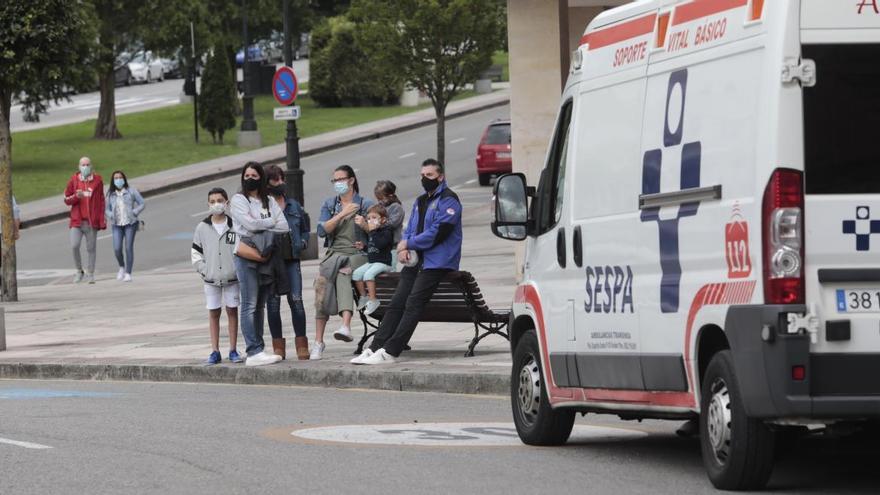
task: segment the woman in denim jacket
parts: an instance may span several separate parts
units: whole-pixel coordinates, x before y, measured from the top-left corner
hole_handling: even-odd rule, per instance
[[[295,199],[287,197],[284,171],[276,165],[271,165],[265,168],[268,184],[268,193],[277,202],[283,211],[290,229],[292,260],[285,262],[291,290],[287,295],[287,301],[291,311],[295,340],[295,347],[298,359],[306,361],[309,357],[308,340],[306,334],[306,318],[302,298],[302,281],[300,259],[302,251],[307,247],[310,227],[303,208]],[[282,336],[281,297],[275,294],[270,294],[266,304],[268,321],[273,340],[273,346],[276,354],[286,357],[286,341]]]
[[[374,204],[372,200],[360,197],[358,183],[354,170],[348,165],[341,165],[335,169],[331,180],[335,194],[323,203],[317,227],[318,236],[323,237],[326,251],[321,263],[332,263],[336,256],[347,256],[347,264],[335,275],[335,285],[338,313],[343,319],[342,326],[333,333],[334,338],[347,342],[352,341],[350,325],[355,306],[351,284],[351,275],[354,270],[367,262],[366,247],[368,239],[365,231],[356,224],[357,217],[365,216],[368,209]],[[330,315],[324,314],[323,301],[316,297],[316,339],[309,359],[321,359],[325,346],[323,340],[325,328]]]
[[[144,199],[139,192],[128,184],[126,175],[120,169],[112,173],[112,179],[106,196],[105,209],[106,223],[112,226],[113,246],[119,269],[116,279],[126,282],[132,282],[131,276],[133,265],[133,245],[139,222],[138,217],[145,207]],[[125,251],[123,256],[123,242],[125,247]]]

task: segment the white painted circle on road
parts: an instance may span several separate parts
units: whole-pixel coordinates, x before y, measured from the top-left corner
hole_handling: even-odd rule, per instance
[[[324,442],[408,446],[449,446],[472,447],[519,446],[523,445],[512,423],[407,423],[403,424],[369,425],[349,425],[309,428],[290,432],[292,436],[302,439]],[[588,443],[602,441],[629,440],[643,437],[648,434],[641,431],[610,427],[585,425],[576,425],[573,430],[569,443]]]

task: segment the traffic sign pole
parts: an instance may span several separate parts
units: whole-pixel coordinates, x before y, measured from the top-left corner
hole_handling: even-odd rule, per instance
[[[299,141],[296,120],[288,120],[286,127],[286,138],[285,136],[287,170],[285,175],[288,195],[296,200],[304,207],[304,172],[300,166],[300,158]],[[285,67],[290,68],[292,64],[292,45],[290,19],[290,0],[283,0],[284,61]],[[307,250],[302,259],[310,259],[311,250]],[[310,225],[308,212],[305,216],[306,223]],[[294,91],[298,91],[298,88],[290,88]],[[297,94],[293,92],[294,100]],[[315,239],[316,235],[309,238]],[[275,85],[273,80],[273,92]],[[314,256],[317,257],[317,249]]]

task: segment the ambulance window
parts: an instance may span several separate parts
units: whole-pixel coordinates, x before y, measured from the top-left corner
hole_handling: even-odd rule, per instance
[[[539,187],[538,227],[539,233],[547,232],[560,220],[561,216],[564,191],[564,183],[566,164],[567,160],[569,127],[572,109],[572,103],[570,99],[565,104],[560,114],[548,159]]]
[[[803,57],[815,60],[817,68],[816,86],[803,89],[804,107],[805,184],[807,194],[835,194],[880,193],[880,144],[877,139],[880,126],[880,91],[877,86],[880,79],[880,44],[828,44],[828,45],[803,45]]]

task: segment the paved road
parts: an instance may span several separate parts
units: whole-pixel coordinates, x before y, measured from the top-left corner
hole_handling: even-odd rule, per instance
[[[323,199],[333,194],[329,179],[335,166],[348,163],[356,169],[362,190],[371,197],[375,180],[390,179],[398,185],[398,193],[408,211],[412,201],[422,190],[417,176],[422,159],[435,154],[435,127],[431,126],[318,155],[304,159],[306,208],[313,220],[313,228]],[[206,193],[211,187],[220,186],[231,192],[238,190],[238,178],[228,178],[147,199],[147,208],[142,217],[146,223],[146,230],[137,234],[134,273],[174,266],[188,266],[189,252],[194,225],[207,214]],[[19,285],[27,285],[67,282],[73,273],[66,220],[26,229],[17,244]],[[476,146],[487,123],[494,119],[508,117],[510,108],[506,106],[488,110],[447,122],[447,175],[449,183],[454,186],[478,187],[474,161]],[[114,278],[117,269],[109,230],[99,233],[97,276]],[[104,165],[95,163],[99,173],[108,174]],[[137,188],[137,179],[130,181]]]
[[[94,382],[4,381],[0,383],[0,474],[0,492],[20,494],[73,493],[452,493],[509,494],[513,493],[690,494],[714,492],[704,473],[696,440],[677,438],[673,431],[677,424],[654,421],[635,423],[592,415],[579,419],[572,440],[563,448],[529,448],[512,437],[508,401],[502,398],[416,393],[349,391],[285,387]],[[812,440],[804,442],[780,462],[768,487],[776,493],[877,493],[876,449],[849,442]],[[347,437],[334,436],[330,442],[314,427],[372,425],[345,430]],[[443,422],[490,423],[453,434],[440,432]],[[432,446],[412,446],[417,441]],[[474,443],[497,446],[467,446]]]
[[[40,122],[36,123],[24,122],[20,105],[13,105],[10,118],[12,132],[37,129],[85,121],[96,118],[100,102],[100,93],[94,92],[72,96],[70,101],[63,101],[58,104],[50,106],[49,112],[40,116]],[[167,79],[163,82],[157,82],[150,84],[137,84],[127,87],[116,87],[116,109],[117,115],[132,113],[178,104],[183,85],[184,79]],[[304,59],[292,63],[300,82],[307,82],[309,77],[308,60]]]

